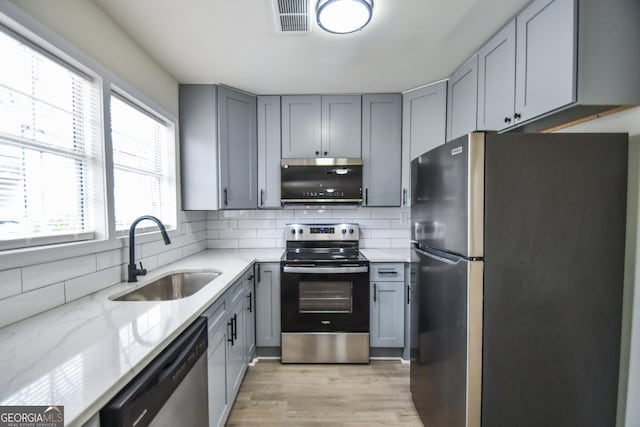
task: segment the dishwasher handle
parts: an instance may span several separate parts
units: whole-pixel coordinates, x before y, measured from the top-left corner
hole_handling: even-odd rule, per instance
[[[114,397],[100,412],[101,425],[118,427],[123,425],[141,427],[148,425],[196,363],[207,352],[207,321],[206,317],[200,317],[180,335],[155,359]]]

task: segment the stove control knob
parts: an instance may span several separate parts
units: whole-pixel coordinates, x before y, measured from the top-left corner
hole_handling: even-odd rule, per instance
[[[301,229],[297,231],[299,232],[297,233],[302,234],[303,233],[303,229]]]
[[[353,228],[352,230],[351,228],[349,231],[350,234],[353,234],[354,232]]]
[[[296,231],[297,230],[293,229],[292,228],[291,233],[295,235]]]
[[[342,229],[342,233],[344,234],[348,231],[346,229]]]

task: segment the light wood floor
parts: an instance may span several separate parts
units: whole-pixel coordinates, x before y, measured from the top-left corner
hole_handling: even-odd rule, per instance
[[[283,365],[279,361],[263,360],[249,368],[228,421],[227,426],[361,426],[423,426],[412,403],[409,387],[409,366],[396,361],[373,361],[368,365]]]

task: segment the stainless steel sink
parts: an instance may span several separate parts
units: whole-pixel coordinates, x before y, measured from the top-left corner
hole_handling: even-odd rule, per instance
[[[180,299],[193,295],[220,275],[222,273],[216,272],[182,272],[167,275],[156,280],[146,285],[113,299],[116,301],[160,301]]]

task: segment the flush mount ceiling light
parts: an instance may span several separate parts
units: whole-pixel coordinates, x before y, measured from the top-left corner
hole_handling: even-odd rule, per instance
[[[368,24],[372,16],[373,0],[319,0],[317,4],[317,22],[320,27],[328,32],[338,34],[348,34],[362,29]]]

